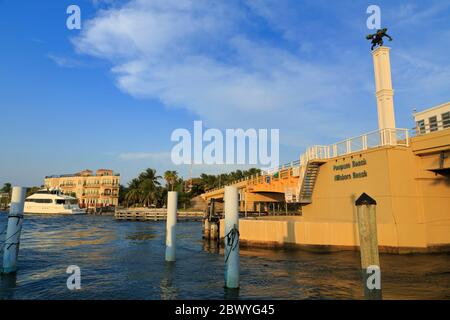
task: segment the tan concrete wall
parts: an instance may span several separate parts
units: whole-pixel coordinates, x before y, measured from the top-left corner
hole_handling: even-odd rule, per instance
[[[442,130],[433,132],[423,135],[415,137],[411,139],[411,148],[415,154],[420,155],[438,152],[445,150],[449,151],[450,147],[450,129]],[[447,158],[446,162],[447,166],[450,161]]]
[[[312,199],[312,203],[302,208],[303,217],[271,217],[255,219],[241,219],[240,224],[241,239],[248,242],[263,243],[353,247],[360,245],[357,227],[355,201],[364,191],[377,201],[377,224],[379,245],[389,251],[419,251],[436,246],[450,246],[450,182],[448,177],[437,175],[427,170],[431,158],[415,156],[411,148],[386,147],[374,149],[344,157],[331,160],[321,166]],[[349,174],[366,171],[368,176],[341,181],[334,181],[335,174]],[[363,159],[367,160],[365,165],[337,171],[335,166]]]

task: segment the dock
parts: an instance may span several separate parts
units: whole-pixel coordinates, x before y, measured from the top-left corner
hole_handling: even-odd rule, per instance
[[[116,220],[137,221],[157,221],[166,220],[167,216],[167,209],[163,208],[158,209],[148,208],[131,208],[127,209],[122,209],[116,210],[115,215],[114,214]],[[177,221],[201,221],[204,217],[205,213],[202,211],[177,211]]]

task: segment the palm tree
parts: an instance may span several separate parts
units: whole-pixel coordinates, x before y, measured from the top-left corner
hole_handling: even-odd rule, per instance
[[[4,183],[4,184],[1,190],[0,191],[0,192],[5,193],[6,193],[10,194],[12,190],[12,186],[11,183]]]
[[[7,205],[10,201],[12,189],[12,187],[11,183],[4,183],[3,187],[0,190],[0,208],[2,207],[6,208]]]
[[[170,187],[171,191],[174,191],[174,187],[178,179],[178,175],[176,171],[171,171],[169,170],[164,173],[164,178],[166,181],[166,183],[168,190]]]
[[[160,182],[158,180],[163,177],[156,175],[156,170],[148,168],[143,172],[139,175],[138,179],[140,180],[140,188],[142,192],[141,204],[149,206],[155,202],[157,198],[157,187],[160,186]]]
[[[157,200],[157,185],[156,185],[150,180],[145,180],[143,181],[142,181],[140,186],[142,191],[141,204],[148,207],[152,204]]]
[[[119,205],[124,205],[124,201],[126,204],[125,196],[128,190],[124,185],[120,184],[119,183],[119,188],[118,199]]]
[[[208,190],[214,188],[218,185],[218,181],[217,176],[213,175],[210,175],[202,173],[200,176],[202,186],[203,185],[203,190]]]
[[[140,188],[140,183],[139,179],[135,178],[128,183],[128,189],[125,195],[125,200],[127,201],[127,205],[130,204],[136,204],[140,202],[142,196],[142,192]]]
[[[163,187],[159,186],[157,186],[156,191],[156,206],[160,208],[166,205],[167,193],[167,189]]]
[[[142,182],[143,181],[148,180],[152,181],[155,185],[160,185],[158,179],[161,179],[162,177],[156,175],[156,170],[149,168],[147,169],[139,175],[138,179]]]

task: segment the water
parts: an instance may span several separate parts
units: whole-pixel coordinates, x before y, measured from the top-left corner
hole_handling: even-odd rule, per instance
[[[201,239],[201,222],[182,222],[178,224],[177,241],[177,261],[173,266],[164,262],[165,222],[116,222],[112,217],[90,216],[33,216],[27,215],[24,220],[19,260],[19,269],[16,276],[3,276],[0,280],[0,298],[5,299],[222,299],[226,298],[253,299],[363,299],[359,267],[359,256],[358,252],[315,253],[299,250],[241,249],[241,288],[238,293],[223,290],[223,252],[207,244]],[[381,255],[383,299],[450,299],[450,254],[428,254],[424,255]],[[81,291],[71,291],[66,288],[66,269],[70,264],[81,267]],[[6,214],[0,214],[0,232],[4,229],[7,219]]]

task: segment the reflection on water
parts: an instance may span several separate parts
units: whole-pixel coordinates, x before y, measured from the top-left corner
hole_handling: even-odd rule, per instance
[[[224,299],[227,300],[238,300],[239,298],[239,288],[228,288],[224,287]]]
[[[173,278],[175,270],[175,263],[173,262],[166,262],[165,268],[163,276],[161,280],[160,289],[161,287],[161,300],[172,300],[177,299],[177,289],[174,285]]]
[[[359,254],[355,252],[317,253],[295,250],[241,248],[241,287],[238,291],[224,289],[224,268],[223,249],[219,247],[217,242],[201,240],[201,222],[181,222],[177,229],[177,262],[165,263],[165,222],[116,222],[112,217],[96,216],[25,216],[18,266],[17,276],[2,275],[0,279],[0,299],[311,299],[362,299],[364,295],[362,287],[359,266]],[[381,255],[383,299],[450,299],[450,254],[431,254],[427,255]],[[66,268],[70,265],[78,265],[81,269],[81,291],[71,291],[66,288]],[[0,231],[6,224],[6,214],[0,214]]]
[[[17,279],[16,274],[0,274],[0,299],[13,299],[14,297],[14,291],[16,287],[16,285]]]
[[[141,241],[149,240],[155,238],[156,235],[151,233],[141,232],[135,232],[137,233],[132,233],[126,236],[127,241],[128,240]]]
[[[215,240],[204,240],[203,243],[203,249],[205,252],[214,253],[220,253],[220,245],[219,241]]]

